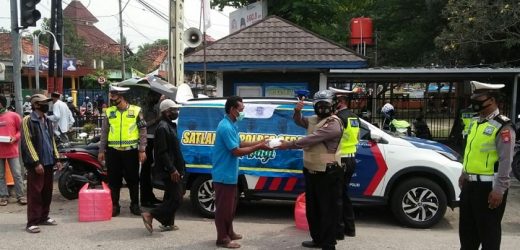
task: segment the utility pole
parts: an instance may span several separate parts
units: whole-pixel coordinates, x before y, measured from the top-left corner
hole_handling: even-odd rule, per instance
[[[183,39],[182,41],[183,33],[183,27],[184,19],[183,15],[184,11],[183,7],[184,5],[184,0],[170,0],[170,24],[169,47],[169,52],[168,81],[176,86],[178,86],[184,83],[184,62]]]
[[[57,75],[55,86],[55,91],[59,92],[59,93],[63,94],[63,49],[64,51],[63,40],[64,36],[63,29],[63,14],[62,1],[58,0],[56,2],[56,39],[58,44],[61,49],[57,51],[52,50],[56,55],[57,67],[56,71]]]
[[[120,35],[120,42],[121,60],[121,65],[122,72],[121,70],[122,81],[126,80],[125,79],[125,54],[124,56],[125,51],[124,49],[126,40],[124,42],[122,19],[122,5],[121,0],[119,0],[119,17]]]
[[[56,76],[55,72],[55,68],[56,54],[54,50],[49,50],[49,61],[47,84],[47,89],[48,93],[50,93],[54,92],[55,86],[55,76]],[[50,31],[54,34],[58,33],[57,32],[56,25],[56,2],[60,0],[51,0],[51,8],[50,27]],[[49,39],[49,43],[48,48],[51,48],[55,42],[55,39],[58,39],[53,37]]]
[[[13,60],[13,72],[12,77],[14,84],[14,88],[16,104],[15,103],[17,114],[22,114],[22,95],[21,72],[21,57],[19,37],[18,16],[17,0],[10,0],[11,10],[11,52]]]

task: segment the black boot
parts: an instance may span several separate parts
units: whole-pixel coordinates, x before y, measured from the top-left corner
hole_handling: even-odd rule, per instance
[[[139,205],[137,204],[131,204],[130,206],[130,210],[132,214],[139,216],[141,216],[141,210]]]
[[[120,213],[120,206],[113,206],[112,217],[115,217],[119,215]]]

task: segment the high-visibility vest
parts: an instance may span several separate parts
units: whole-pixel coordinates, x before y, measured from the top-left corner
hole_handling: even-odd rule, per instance
[[[343,156],[355,154],[357,150],[357,146],[359,139],[358,140],[360,128],[360,123],[359,118],[353,116],[347,118],[347,124],[344,125],[344,128],[340,142],[340,155]]]
[[[462,111],[461,115],[461,119],[464,126],[463,129],[462,133],[463,137],[466,137],[468,135],[469,131],[469,126],[474,116],[478,113],[473,111],[467,110],[464,111]]]
[[[129,105],[128,109],[122,112],[119,111],[116,106],[112,106],[106,109],[106,113],[108,120],[109,124],[108,139],[108,147],[128,147],[137,146],[139,139],[139,129],[137,123],[137,119],[141,109],[139,106]]]
[[[309,170],[316,171],[324,172],[326,169],[326,164],[334,162],[340,163],[341,159],[339,146],[335,153],[329,153],[324,143],[318,143],[303,149],[304,167]],[[333,115],[318,121],[318,116],[312,116],[308,118],[307,134],[310,134],[317,130],[323,126],[332,119],[336,119],[337,121],[341,123],[341,120],[337,116]]]
[[[463,166],[466,173],[484,175],[493,175],[495,172],[495,167],[499,159],[495,141],[498,132],[506,122],[503,118],[507,119],[509,118],[498,116],[493,119],[480,124],[479,125],[477,117],[473,118],[469,126],[469,131],[465,149]]]

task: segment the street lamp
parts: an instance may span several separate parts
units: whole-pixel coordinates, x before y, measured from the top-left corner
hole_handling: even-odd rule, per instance
[[[40,30],[42,31],[38,34],[33,34],[33,49],[34,55],[35,67],[34,65],[35,73],[36,89],[38,90],[40,89],[39,82],[39,65],[40,61],[39,46],[39,35],[46,33],[52,35],[54,43],[52,49],[54,51],[59,51],[60,49],[59,45],[55,36],[52,32],[45,30]],[[54,67],[54,65],[49,65],[49,67]]]

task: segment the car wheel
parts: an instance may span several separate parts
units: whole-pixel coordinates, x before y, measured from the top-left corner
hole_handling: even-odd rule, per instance
[[[512,172],[515,177],[519,180],[520,180],[520,153],[516,153],[514,156],[512,164]]]
[[[447,206],[447,200],[446,195],[441,187],[437,183],[425,178],[414,178],[405,181],[398,185],[391,196],[391,207],[392,211],[399,222],[406,226],[416,228],[428,228],[439,222],[444,216]]]
[[[213,188],[213,184],[212,180],[210,176],[200,176],[196,178],[191,187],[190,194],[190,199],[192,204],[196,211],[197,211],[203,216],[207,218],[214,218],[215,206],[215,192]]]

